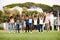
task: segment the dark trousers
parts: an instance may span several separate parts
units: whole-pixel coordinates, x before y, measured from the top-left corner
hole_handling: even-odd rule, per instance
[[[29,33],[29,25],[26,25],[25,33],[26,32],[28,31]]]
[[[34,25],[34,29],[37,30],[38,29],[37,25]]]
[[[39,27],[39,32],[42,32],[43,30],[43,24],[40,24]]]
[[[19,31],[19,26],[21,25],[17,24],[16,25],[16,31],[20,32]]]

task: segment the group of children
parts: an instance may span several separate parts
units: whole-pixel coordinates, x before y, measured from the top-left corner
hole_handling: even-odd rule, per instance
[[[25,30],[25,32],[29,31],[27,32],[31,31],[32,33],[32,30],[38,30],[39,32],[43,32],[43,26],[45,22],[45,27],[48,32],[49,30],[49,13],[45,13],[47,14],[44,16],[42,16],[38,15],[40,16],[34,15],[26,15],[26,16],[22,14],[23,15],[17,15],[16,20],[17,21],[15,21],[13,16],[10,16],[10,23],[9,21],[10,26],[10,30],[11,32],[14,28],[14,24],[15,24],[15,28],[16,32],[20,32],[21,29],[22,31]]]

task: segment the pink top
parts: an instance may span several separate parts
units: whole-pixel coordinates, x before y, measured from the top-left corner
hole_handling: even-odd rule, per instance
[[[45,23],[49,23],[49,14],[46,14]]]
[[[14,24],[12,23],[14,23],[14,19],[12,19],[14,18],[10,19],[10,23]]]

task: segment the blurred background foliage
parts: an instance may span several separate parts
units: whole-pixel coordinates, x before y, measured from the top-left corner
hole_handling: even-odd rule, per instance
[[[3,11],[0,10],[0,23],[3,22],[7,22],[5,21],[9,22],[9,17],[11,13],[13,14],[14,18],[15,18],[18,13],[19,15],[19,12],[15,9],[11,11],[10,8],[12,8],[16,6],[22,7],[23,9],[22,13],[25,15],[32,15],[32,17],[34,13],[35,14],[38,16],[40,15],[41,16],[45,16],[45,13],[43,13],[35,11],[26,11],[28,10],[26,9],[34,6],[39,7],[43,9],[43,12],[48,12],[52,10],[52,12],[53,10],[55,14],[53,15],[56,15],[56,11],[55,11],[58,7],[60,10],[60,6],[58,5],[53,5],[52,7],[48,5],[44,4],[38,4],[30,2],[25,2],[27,3],[20,3],[10,4],[3,7]]]

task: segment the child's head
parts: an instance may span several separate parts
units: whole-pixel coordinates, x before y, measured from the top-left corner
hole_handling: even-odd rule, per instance
[[[17,13],[17,17],[20,17],[19,13],[18,15]]]
[[[14,16],[10,16],[10,19],[14,18],[12,17]]]
[[[37,17],[36,13],[34,16],[35,17]]]
[[[28,15],[25,16],[28,17]]]

